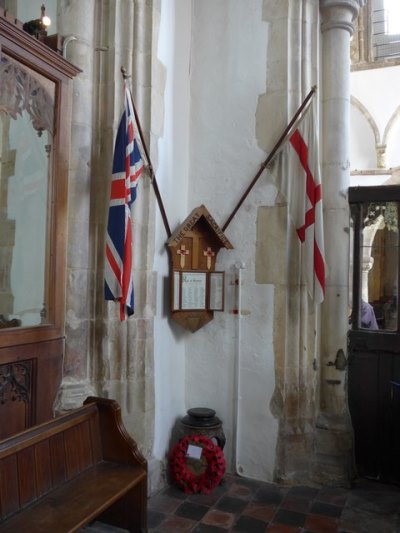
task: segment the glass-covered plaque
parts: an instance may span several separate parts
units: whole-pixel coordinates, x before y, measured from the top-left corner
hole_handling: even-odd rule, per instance
[[[181,299],[181,309],[184,310],[206,309],[206,297],[207,277],[205,272],[182,272]]]
[[[51,251],[50,246],[51,202],[51,185],[55,84],[38,73],[3,54],[0,58],[0,251],[0,328],[22,326],[35,326],[47,322],[47,313],[49,305],[49,288]]]

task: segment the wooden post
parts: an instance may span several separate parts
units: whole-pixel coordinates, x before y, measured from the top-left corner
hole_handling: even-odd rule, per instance
[[[133,98],[131,93],[131,96],[135,120],[143,149],[147,160],[147,165],[153,187],[159,207],[165,228],[168,238],[172,235],[170,228],[163,203],[154,171],[150,157],[144,137],[140,123],[139,117],[135,106]],[[126,81],[130,76],[128,76],[124,67],[121,67],[121,72],[124,80]]]
[[[282,134],[276,143],[271,152],[264,162],[261,164],[260,168],[243,194],[238,203],[225,223],[222,227],[222,231],[225,231],[228,226],[242,204],[252,189],[267,166],[272,160],[275,155],[282,144],[291,131],[296,122],[314,94],[316,90],[316,86],[313,86],[303,102]]]

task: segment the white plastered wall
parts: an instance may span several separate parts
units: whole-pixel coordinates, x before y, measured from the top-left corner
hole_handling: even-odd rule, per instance
[[[400,166],[400,152],[398,148],[400,141],[400,66],[394,66],[383,68],[357,71],[351,73],[351,94],[361,105],[353,103],[351,110],[351,170],[371,170],[377,167],[376,146],[376,137],[378,142],[386,144],[386,168],[394,168]],[[389,175],[379,176],[353,176],[351,180],[351,185],[376,185],[381,184],[388,179]]]
[[[189,83],[191,26],[191,3],[184,0],[172,0],[160,3],[160,11],[155,12],[155,18],[159,17],[159,35],[157,49],[157,58],[153,65],[153,88],[152,97],[154,109],[152,116],[152,142],[156,142],[157,162],[153,161],[162,198],[169,223],[172,230],[187,216],[187,197],[189,162],[189,103],[190,87]],[[170,448],[173,430],[179,418],[185,414],[184,384],[185,380],[185,332],[169,319],[169,259],[166,245],[167,235],[158,207],[156,207],[156,233],[154,269],[157,273],[157,311],[154,323],[155,355],[155,397],[156,404],[155,437],[153,452],[155,458],[162,461]]]
[[[225,455],[230,469],[234,472],[237,463],[239,472],[245,476],[271,480],[273,475],[277,434],[277,423],[271,413],[269,406],[275,383],[274,358],[272,337],[274,289],[272,285],[255,285],[256,228],[257,206],[274,204],[275,191],[263,176],[250,194],[225,232],[235,248],[231,251],[222,250],[218,256],[216,269],[226,271],[226,291],[225,312],[214,314],[214,320],[196,333],[186,335],[186,404],[188,408],[204,406],[214,408],[222,421],[227,440]],[[222,227],[266,155],[258,148],[256,134],[256,116],[258,97],[265,92],[267,63],[268,24],[263,20],[263,2],[259,0],[248,1],[242,0],[193,2],[192,33],[191,77],[190,168],[188,212],[203,203]],[[236,266],[243,265],[241,290],[242,312],[240,319],[234,312],[238,305],[235,281],[239,275]],[[237,444],[235,438],[235,426],[239,431]],[[240,415],[236,419],[236,404]],[[239,378],[234,374],[237,367]]]
[[[263,20],[263,0],[248,2],[244,0],[189,2],[178,0],[173,2],[161,2],[158,51],[152,77],[161,94],[152,96],[163,122],[152,121],[152,133],[157,139],[157,177],[172,231],[180,224],[192,209],[204,203],[221,227],[265,157],[265,153],[258,148],[256,136],[256,114],[259,95],[265,93],[268,26]],[[226,272],[226,291],[225,312],[216,312],[212,322],[193,334],[173,323],[168,317],[168,257],[164,246],[166,235],[159,212],[157,218],[155,270],[158,278],[157,316],[155,322],[156,431],[153,455],[162,460],[170,446],[174,428],[189,407],[213,407],[222,421],[227,440],[225,454],[230,471],[234,470],[235,428],[238,422],[237,463],[243,475],[272,480],[275,458],[277,424],[270,411],[269,405],[275,384],[274,358],[272,340],[273,286],[255,284],[255,258],[257,206],[274,204],[276,190],[263,178],[239,211],[226,233],[236,249],[232,251],[220,250],[216,268]],[[242,314],[240,321],[234,311],[237,306],[236,266],[239,262],[244,268],[242,272]],[[235,370],[239,358],[240,390],[237,396]],[[237,401],[239,408],[238,420],[235,411]]]

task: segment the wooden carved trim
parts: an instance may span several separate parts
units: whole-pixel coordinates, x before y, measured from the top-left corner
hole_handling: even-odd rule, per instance
[[[17,362],[0,365],[0,404],[4,404],[10,401],[22,401],[26,403],[29,403],[31,395],[32,371],[32,360],[28,360],[23,362]]]
[[[46,130],[53,135],[54,125],[54,116],[53,118],[54,103],[53,98],[35,75],[12,60],[3,56],[0,60],[0,110],[5,112],[15,119],[25,111],[29,114],[33,127],[40,132]]]

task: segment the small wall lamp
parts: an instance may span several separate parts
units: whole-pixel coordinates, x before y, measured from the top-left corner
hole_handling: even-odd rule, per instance
[[[45,13],[45,6],[46,5],[42,4],[41,9],[41,14],[40,18],[31,20],[23,24],[23,28],[26,32],[40,40],[44,39],[47,35],[47,28],[51,25],[51,20]]]

